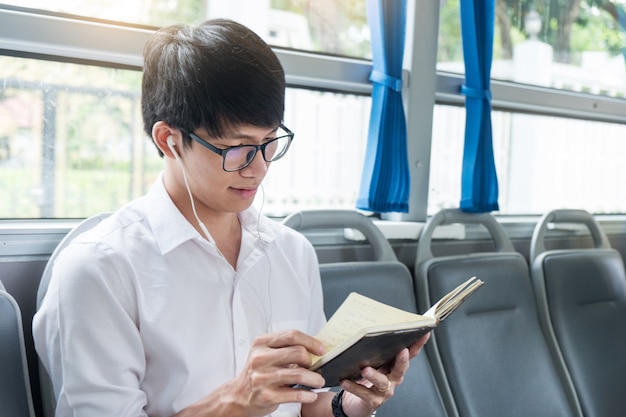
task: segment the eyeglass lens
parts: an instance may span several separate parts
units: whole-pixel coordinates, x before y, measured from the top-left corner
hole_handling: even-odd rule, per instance
[[[228,171],[238,170],[250,164],[256,155],[257,149],[255,146],[244,146],[246,145],[234,148],[230,148],[224,155],[224,169]],[[268,142],[261,148],[264,160],[268,162],[272,162],[282,157],[289,147],[290,141],[290,137],[286,135],[277,138]]]

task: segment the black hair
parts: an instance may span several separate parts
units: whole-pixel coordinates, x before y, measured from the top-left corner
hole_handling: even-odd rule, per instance
[[[284,71],[277,57],[268,45],[256,34],[245,26],[227,19],[210,19],[196,26],[175,25],[161,29],[151,36],[144,48],[144,67],[142,85],[142,112],[145,131],[150,137],[154,123],[162,120],[171,126],[188,131],[203,128],[213,137],[222,137],[227,127],[239,124],[248,124],[261,127],[277,127],[282,121],[284,113],[285,81]],[[183,134],[185,146],[189,145],[191,139]]]

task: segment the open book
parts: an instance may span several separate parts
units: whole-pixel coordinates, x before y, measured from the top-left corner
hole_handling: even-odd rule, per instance
[[[346,299],[316,336],[325,345],[327,353],[323,356],[313,356],[313,363],[310,369],[321,373],[326,381],[326,386],[337,386],[342,379],[359,379],[361,369],[367,366],[377,368],[390,363],[401,350],[412,345],[422,336],[434,328],[457,308],[461,303],[484,283],[475,277],[473,277],[449,293],[432,306],[427,312],[421,315],[404,311],[353,292]]]

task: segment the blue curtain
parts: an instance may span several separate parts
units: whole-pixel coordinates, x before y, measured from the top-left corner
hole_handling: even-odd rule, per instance
[[[410,188],[410,176],[407,149],[406,122],[402,99],[402,67],[405,39],[406,0],[367,0],[367,12],[371,35],[371,45],[373,57],[373,70],[369,78],[373,82],[372,105],[366,153],[359,196],[357,200],[357,208],[378,213],[389,212],[408,212],[408,204]]]
[[[498,185],[495,167],[492,138],[490,76],[492,60],[495,10],[495,0],[462,0],[460,3],[463,50],[465,65],[465,82],[460,92],[465,95],[466,118],[465,139],[462,174],[462,184],[460,209],[467,212],[489,212],[498,209]]]

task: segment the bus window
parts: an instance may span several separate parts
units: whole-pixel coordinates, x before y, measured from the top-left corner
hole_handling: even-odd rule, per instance
[[[0,218],[80,218],[99,212],[110,211],[143,194],[163,167],[155,148],[143,130],[140,109],[140,87],[141,73],[137,71],[1,56],[0,65],[3,69],[0,103],[0,196]],[[259,204],[267,215],[283,216],[298,208],[354,208],[365,150],[370,103],[368,96],[288,88],[286,98],[286,124],[297,134],[288,156],[274,164],[269,172]]]
[[[623,7],[623,2],[609,1],[556,2],[548,0],[512,2],[497,0],[497,7],[491,75],[492,79],[503,80],[567,90],[587,92],[623,98],[626,91],[626,71],[624,46],[626,42],[626,27],[620,27],[619,7]],[[445,0],[442,4],[437,68],[442,71],[464,73],[463,55],[460,28],[459,0]],[[600,70],[604,76],[596,77]]]
[[[497,0],[491,73],[493,149],[498,180],[500,214],[540,214],[554,208],[577,207],[596,213],[617,213],[626,211],[626,202],[619,193],[623,182],[621,157],[626,149],[623,105],[626,92],[626,55],[623,48],[626,38],[623,15],[623,2],[613,1],[556,2],[548,0],[511,2]],[[444,92],[438,92],[439,99],[433,113],[432,148],[429,182],[428,212],[433,213],[442,208],[458,207],[461,195],[461,167],[463,155],[465,118],[462,100],[450,100]],[[460,87],[465,69],[461,36],[460,0],[446,0],[441,2],[437,60],[437,68],[442,79]]]
[[[157,0],[100,1],[60,0],[52,2],[48,0],[6,0],[5,4],[103,20],[158,27],[180,23],[198,23],[206,18],[225,17],[236,20],[250,27],[271,45],[339,55],[366,58],[371,57],[365,0],[344,1],[326,0],[305,1],[291,0]]]
[[[367,142],[371,100],[369,35],[364,0],[336,1],[243,0],[223,1],[189,0],[106,2],[11,0],[0,4],[0,83],[0,218],[87,217],[95,212],[109,211],[144,193],[162,166],[142,128],[139,107],[142,45],[150,32],[162,24],[199,22],[209,16],[225,16],[243,22],[267,38],[284,64],[288,83],[285,124],[297,134],[288,156],[272,166],[258,204],[267,215],[283,216],[296,209],[325,208],[355,208]],[[582,2],[577,19],[560,21],[555,15],[560,6],[548,1],[511,3],[499,0],[495,34],[491,84],[493,141],[498,178],[500,214],[536,214],[555,207],[577,206],[593,212],[610,213],[625,211],[615,187],[621,180],[619,158],[626,119],[626,77],[623,52],[624,28],[617,24],[619,2]],[[421,221],[440,208],[459,207],[465,122],[464,98],[459,91],[464,81],[458,0],[444,0],[438,4],[409,2],[404,72],[411,190],[409,220]],[[567,46],[557,35],[571,28]],[[567,154],[567,160],[552,161],[556,152]],[[600,191],[606,191],[600,198],[582,198]],[[333,19],[322,18],[332,11]]]
[[[0,189],[0,218],[21,218],[84,217],[92,213],[110,210],[143,193],[146,186],[156,177],[160,164],[152,146],[145,139],[140,111],[140,72],[92,66],[1,56],[2,77],[0,103],[0,136],[3,140],[3,151],[0,155],[0,169],[3,185]]]
[[[623,168],[623,156],[626,152],[626,126],[622,124],[494,111],[492,117],[494,150],[499,187],[500,214],[542,214],[556,207],[570,207],[583,208],[594,213],[626,213],[626,201],[621,191],[626,180],[626,172]],[[465,121],[465,110],[460,107],[437,105],[434,113],[430,180],[429,213],[433,214],[441,209],[456,206],[461,192],[461,168],[463,153],[463,129]]]

